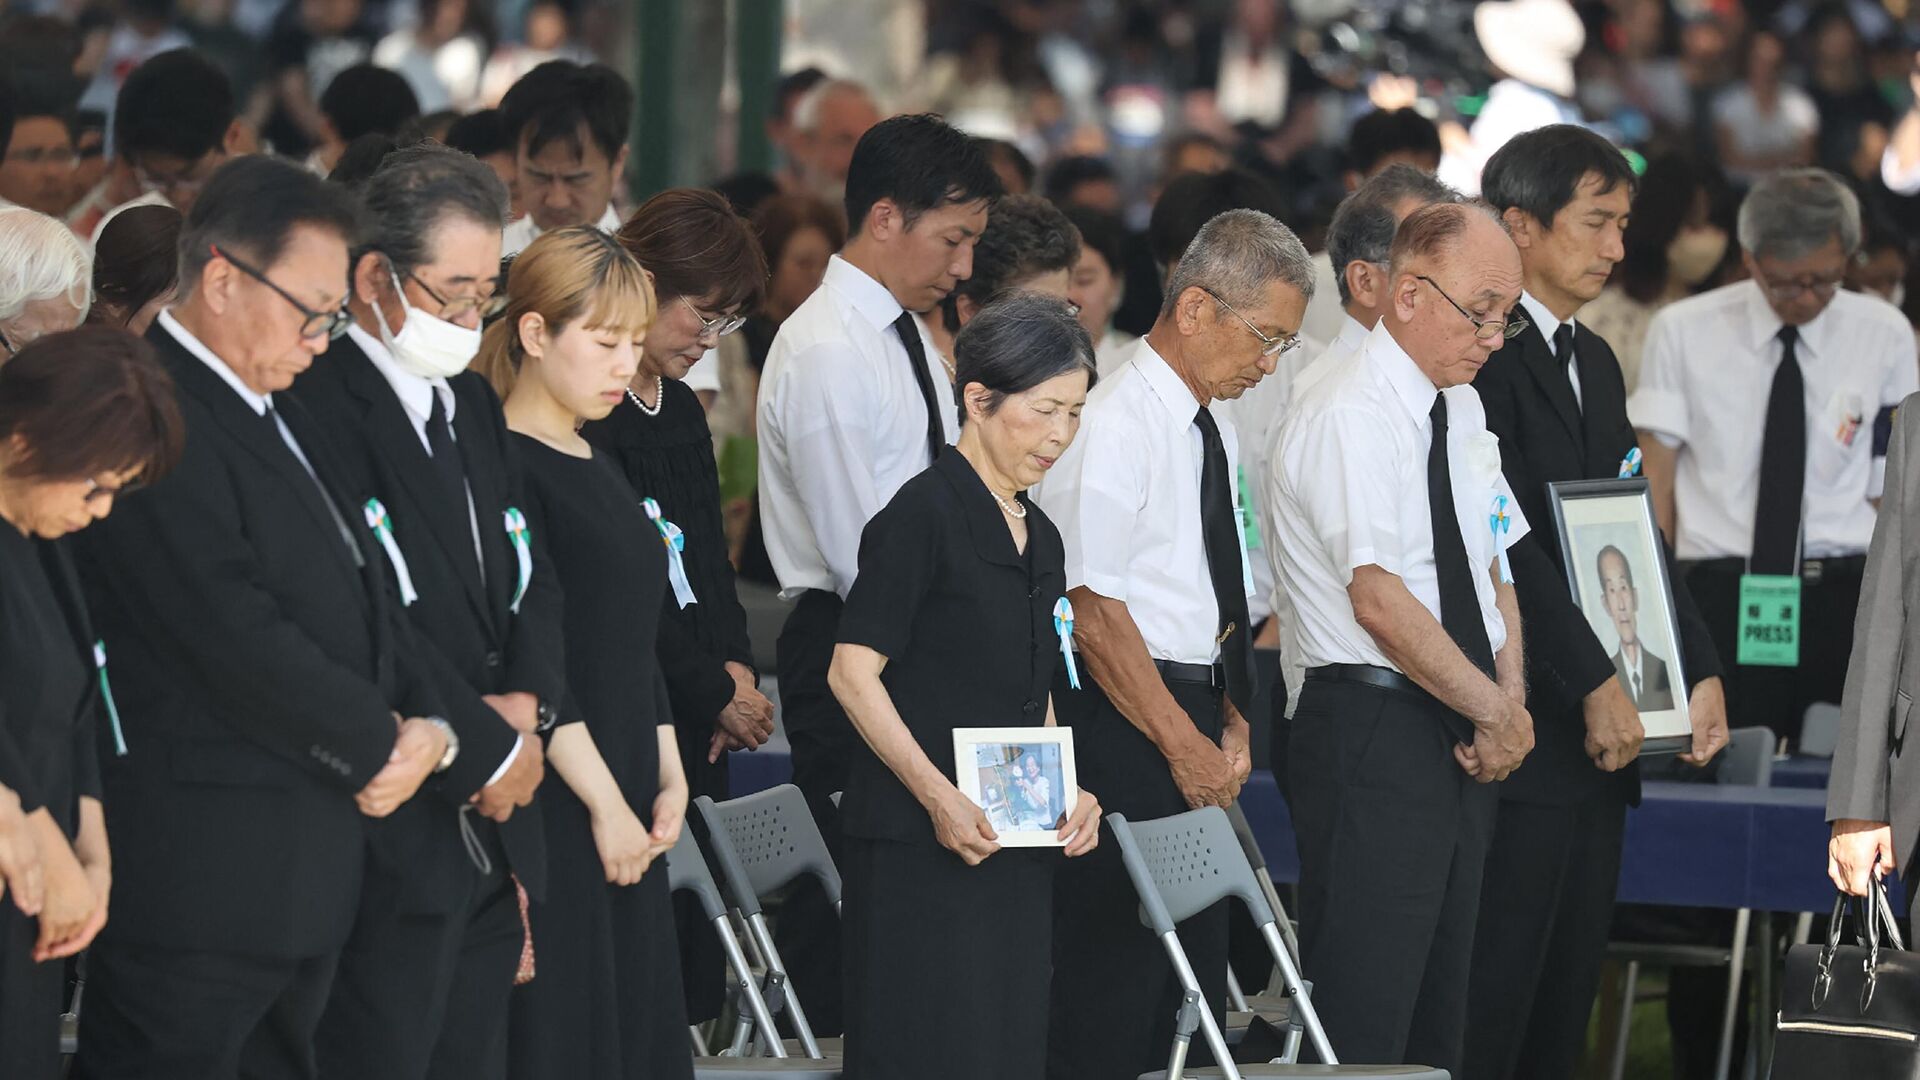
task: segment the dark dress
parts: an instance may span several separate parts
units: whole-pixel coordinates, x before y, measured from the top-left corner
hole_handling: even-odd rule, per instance
[[[1052,877],[1062,855],[1056,850],[1004,848],[973,868],[938,843],[927,813],[879,757],[862,747],[853,761],[842,804],[847,1078],[1037,1079],[1044,1075],[1051,958]],[[936,768],[953,777],[955,727],[1043,726],[1059,652],[1051,611],[1066,589],[1061,535],[1038,507],[1024,498],[1029,543],[1019,552],[994,499],[964,456],[950,448],[927,470],[908,482],[863,531],[858,572],[839,624],[839,641],[868,646],[889,659],[881,678],[901,718]]]
[[[45,807],[71,839],[77,831],[79,797],[100,797],[96,713],[99,697],[91,665],[89,633],[70,562],[60,546],[27,538],[11,525],[0,521],[0,782],[16,792],[26,813]],[[0,1077],[47,1080],[59,1074],[59,1031],[65,964],[58,961],[36,964],[30,955],[38,936],[38,920],[19,913],[10,894],[0,901]]]
[[[521,1080],[692,1080],[692,1064],[665,869],[657,862],[636,886],[607,885],[587,809],[551,766],[537,796],[544,806],[549,865],[547,899],[529,906],[537,974],[514,995],[510,1029],[510,1075]],[[633,618],[634,611],[656,612],[668,583],[664,547],[628,485],[605,454],[577,459],[517,433],[514,439],[525,465],[528,526],[544,538],[563,597],[563,629],[568,687],[561,720],[584,722],[635,814],[649,826],[658,785],[657,727],[669,722],[654,646],[659,620]]]

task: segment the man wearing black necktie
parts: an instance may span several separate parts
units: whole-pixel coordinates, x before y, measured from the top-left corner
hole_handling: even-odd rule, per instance
[[[1482,898],[1469,999],[1466,1075],[1498,1080],[1571,1076],[1581,1057],[1611,921],[1626,808],[1639,797],[1640,712],[1673,707],[1666,663],[1647,648],[1639,598],[1656,568],[1633,565],[1614,547],[1576,569],[1583,594],[1598,587],[1617,628],[1618,657],[1574,602],[1558,543],[1537,537],[1513,552],[1515,587],[1526,628],[1528,707],[1536,722],[1537,748],[1502,788]],[[1519,135],[1490,158],[1481,185],[1519,248],[1525,283],[1520,308],[1532,324],[1491,356],[1473,384],[1485,406],[1488,430],[1500,439],[1502,468],[1523,512],[1536,523],[1552,520],[1547,487],[1552,482],[1614,478],[1636,442],[1626,412],[1622,372],[1608,344],[1573,318],[1582,305],[1597,296],[1624,250],[1622,241],[1636,180],[1624,156],[1603,138],[1575,125],[1553,125]],[[1691,693],[1695,741],[1687,760],[1701,764],[1725,744],[1726,717],[1713,645],[1684,585],[1675,585],[1681,662]]]
[[[1499,223],[1479,206],[1446,203],[1417,210],[1402,222],[1391,249],[1386,315],[1351,358],[1303,390],[1275,440],[1281,578],[1296,613],[1306,677],[1290,735],[1288,792],[1301,858],[1300,905],[1302,962],[1333,1048],[1343,1061],[1438,1066],[1460,1077],[1467,978],[1498,789],[1533,746],[1532,721],[1523,703],[1523,654],[1518,603],[1506,576],[1507,555],[1524,546],[1528,525],[1500,471],[1502,447],[1488,431],[1472,379],[1507,332],[1519,330],[1520,259]]]
[[[1097,388],[1084,413],[1081,432],[1038,489],[1038,501],[1063,532],[1082,689],[1057,674],[1053,698],[1059,724],[1073,728],[1080,780],[1087,789],[1116,791],[1107,808],[1139,821],[1232,802],[1251,768],[1245,711],[1253,693],[1248,597],[1253,588],[1236,507],[1237,437],[1217,408],[1272,374],[1282,353],[1293,347],[1312,286],[1311,259],[1291,231],[1264,212],[1235,209],[1216,216],[1199,231],[1172,276],[1161,314],[1131,363]],[[1049,1077],[1097,1080],[1140,1074],[1165,1061],[1179,999],[1177,985],[1153,934],[1143,926],[1115,844],[1062,867],[1057,882]],[[1209,1005],[1221,1010],[1227,962],[1227,912],[1222,905],[1183,922],[1179,931]]]
[[[89,954],[87,1004],[74,1076],[233,1080],[239,1076],[311,1080],[315,1032],[369,875],[368,822],[401,808],[432,774],[458,758],[437,688],[419,663],[413,634],[390,591],[385,557],[352,501],[325,430],[286,390],[346,321],[347,244],[357,217],[343,194],[302,169],[264,156],[231,161],[210,179],[181,231],[181,299],[148,333],[177,384],[190,435],[179,468],[84,537],[78,551],[93,613],[111,655],[127,750],[101,767],[115,844],[114,919]]]
[[[399,560],[392,573],[413,594],[405,609],[444,697],[462,750],[435,792],[425,791],[370,831],[368,884],[318,1037],[320,1077],[409,1080],[503,1077],[508,998],[524,944],[516,879],[535,900],[545,893],[545,843],[538,807],[530,805],[544,771],[540,733],[551,727],[563,697],[556,586],[545,570],[544,538],[514,535],[512,523],[520,485],[498,401],[482,377],[464,370],[480,340],[479,322],[496,300],[500,236],[508,194],[489,168],[464,154],[425,145],[392,153],[363,188],[365,228],[352,266],[351,325],[292,391],[332,435],[345,468],[343,483],[361,508],[377,501]]]

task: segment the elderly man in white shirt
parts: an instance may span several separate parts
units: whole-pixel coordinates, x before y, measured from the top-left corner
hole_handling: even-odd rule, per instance
[[[1173,271],[1160,316],[1128,365],[1097,386],[1085,410],[1081,431],[1038,490],[1038,501],[1062,532],[1083,689],[1075,692],[1061,676],[1053,695],[1059,724],[1074,728],[1081,784],[1116,795],[1106,806],[1138,821],[1233,801],[1251,766],[1246,708],[1253,692],[1249,565],[1235,508],[1236,435],[1221,406],[1268,377],[1295,339],[1313,283],[1310,258],[1292,231],[1259,210],[1229,210],[1204,224]],[[1061,866],[1056,889],[1063,916],[1056,928],[1049,1076],[1098,1080],[1137,1075],[1164,1062],[1180,997],[1153,934],[1143,926],[1116,846]],[[1182,923],[1181,935],[1210,1005],[1222,1007],[1228,927],[1222,906]]]
[[[1641,381],[1628,403],[1660,519],[1716,644],[1726,674],[1729,715],[1796,741],[1809,704],[1840,701],[1868,546],[1875,524],[1894,407],[1917,387],[1915,337],[1904,316],[1879,298],[1840,290],[1845,270],[1861,239],[1860,203],[1843,181],[1821,169],[1779,172],[1757,184],[1741,206],[1737,228],[1751,279],[1672,304],[1650,327]],[[1775,576],[1772,585],[1798,592],[1790,619],[1799,656],[1761,656],[1741,648],[1742,625],[1761,629],[1748,614],[1752,576]]]
[[[1499,450],[1470,381],[1504,338],[1525,322],[1512,315],[1523,283],[1519,256],[1497,220],[1476,205],[1444,204],[1418,209],[1400,226],[1391,251],[1389,310],[1354,358],[1309,388],[1284,423],[1277,448],[1280,575],[1294,606],[1307,677],[1291,730],[1288,795],[1300,845],[1303,965],[1315,980],[1314,1000],[1333,1046],[1346,1061],[1415,1062],[1460,1073],[1467,979],[1483,868],[1492,835],[1496,787],[1532,747],[1532,722],[1526,710],[1518,607],[1503,553],[1528,532],[1500,469]]]
[[[827,683],[842,603],[857,574],[859,540],[869,519],[959,435],[958,411],[939,355],[912,315],[930,310],[972,272],[972,253],[1002,186],[975,142],[933,116],[891,117],[865,132],[854,152],[846,196],[852,235],[843,251],[830,259],[822,284],[782,325],[769,351],[759,390],[759,504],[767,550],[785,598],[796,602],[776,643],[782,724],[792,747],[794,777],[832,846],[838,843],[838,815],[830,796],[844,789],[851,755],[866,752]],[[813,1027],[823,1035],[839,1030],[838,921],[831,908],[808,900],[784,917],[779,948],[806,993]]]

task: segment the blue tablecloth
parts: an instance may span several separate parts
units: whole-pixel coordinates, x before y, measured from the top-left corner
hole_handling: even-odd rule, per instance
[[[1772,787],[1806,788],[1825,791],[1830,776],[1832,763],[1830,758],[1793,756],[1774,762],[1772,768]]]

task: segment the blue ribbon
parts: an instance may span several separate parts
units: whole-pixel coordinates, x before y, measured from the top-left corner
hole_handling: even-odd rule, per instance
[[[1620,463],[1618,477],[1622,479],[1631,478],[1639,474],[1642,462],[1642,451],[1636,446],[1628,451]]]
[[[1081,687],[1072,645],[1073,622],[1074,618],[1071,603],[1066,597],[1062,596],[1056,603],[1053,612],[1054,628],[1060,640],[1060,647],[1065,663],[1070,686],[1078,691]]]
[[[1497,553],[1501,582],[1510,585],[1513,581],[1506,546],[1502,541],[1511,528],[1511,518],[1506,509],[1509,500],[1504,494],[1495,497],[1490,517],[1490,526]]]
[[[656,526],[666,547],[669,560],[669,577],[678,606],[683,609],[697,601],[684,567],[683,554],[685,543],[684,536],[679,527],[663,517],[663,512],[655,499],[650,497],[643,499],[642,505],[648,517]]]

